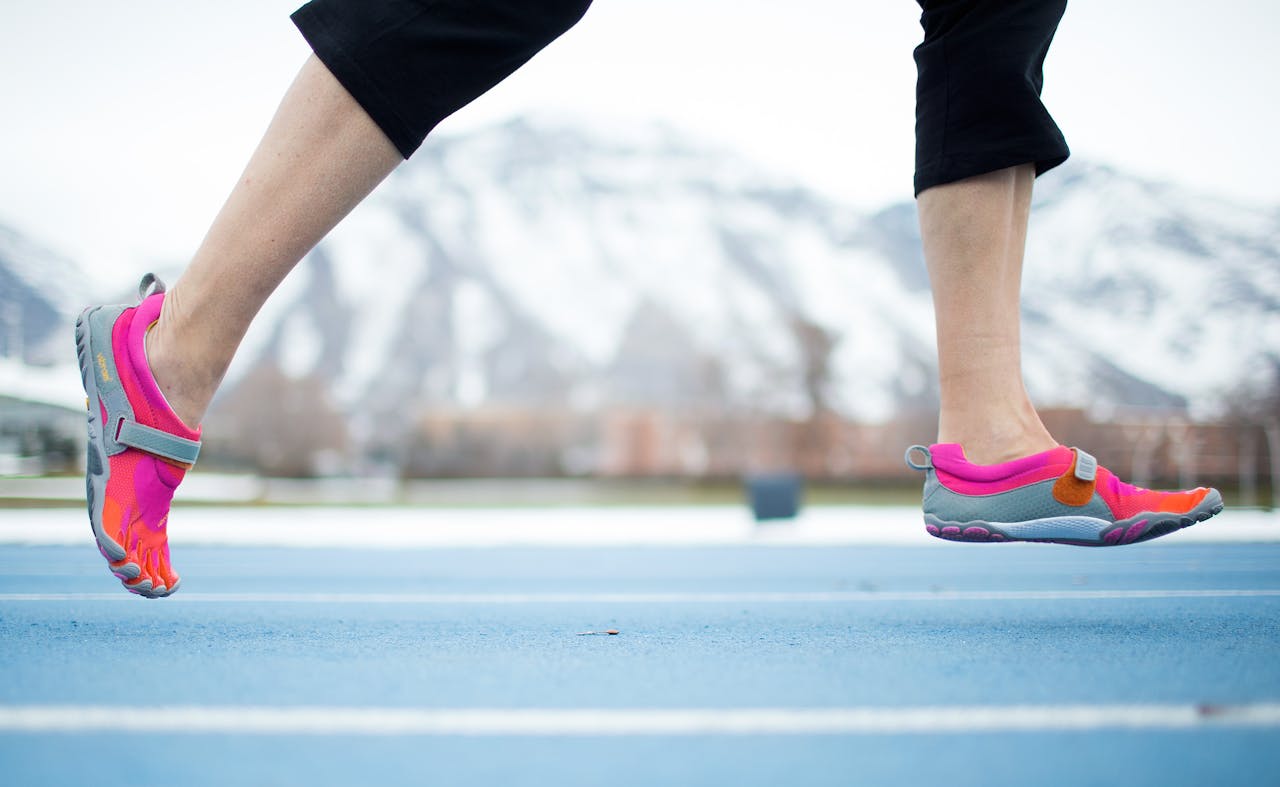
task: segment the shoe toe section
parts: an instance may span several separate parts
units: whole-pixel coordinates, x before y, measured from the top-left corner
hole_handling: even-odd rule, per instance
[[[151,579],[145,576],[121,582],[128,591],[143,595],[147,595],[151,593],[153,586]]]
[[[179,577],[170,564],[165,550],[158,550],[156,567],[154,575],[155,593],[165,595],[169,595],[176,590],[180,580]]]
[[[1215,488],[1209,488],[1204,498],[1201,502],[1200,506],[1209,510],[1214,514],[1221,512],[1224,507],[1224,504],[1221,493]]]
[[[94,533],[97,545],[100,552],[109,563],[115,563],[123,561],[127,558],[127,550],[104,532],[100,532],[96,527]]]
[[[124,560],[109,563],[109,567],[112,573],[118,577],[129,580],[137,579],[141,574],[141,568],[135,560],[127,555]]]
[[[161,598],[172,594],[177,588],[181,579],[172,569],[167,560],[167,544],[162,548],[142,548],[137,556],[131,556],[134,562],[128,563],[125,567],[133,576],[125,576],[112,570],[121,581],[124,587],[131,592],[149,598]]]
[[[1187,514],[1197,508],[1206,498],[1212,490],[1200,487],[1192,490],[1162,493],[1155,511],[1162,513]]]
[[[149,581],[151,586],[151,594],[156,595],[163,595],[167,587],[166,577],[161,569],[158,550],[153,548],[145,551],[143,556],[142,571],[141,575]]]

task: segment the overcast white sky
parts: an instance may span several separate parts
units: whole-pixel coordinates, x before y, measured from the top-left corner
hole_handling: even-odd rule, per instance
[[[46,0],[36,3],[0,0],[0,223],[16,226],[119,286],[151,265],[186,260],[235,179],[288,83],[309,51],[287,17],[300,0],[225,0],[206,4],[153,0]],[[454,133],[532,110],[567,110],[624,119],[662,119],[865,209],[910,197],[914,87],[913,49],[920,37],[917,6],[909,0],[791,0],[597,0],[583,22],[501,86],[443,124],[437,133]],[[1280,206],[1280,167],[1274,150],[1280,116],[1274,79],[1280,72],[1280,5],[1268,0],[1216,0],[1211,5],[1149,0],[1072,0],[1047,64],[1045,98],[1076,154],[1247,202]]]

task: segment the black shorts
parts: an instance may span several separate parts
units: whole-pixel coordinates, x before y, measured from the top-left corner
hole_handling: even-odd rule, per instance
[[[316,54],[407,159],[439,122],[501,81],[583,17],[591,0],[311,0],[291,16]],[[1062,162],[1069,155],[1064,139],[1039,99],[1043,60],[1065,6],[1065,0],[921,0],[925,40],[914,52],[918,68],[915,190],[1031,161],[1040,173]]]
[[[590,6],[589,0],[311,0],[291,16],[317,56],[379,126],[406,159],[438,123],[499,83],[579,20]]]
[[[1064,162],[1070,153],[1064,137],[1040,100],[1044,59],[1066,6],[1066,0],[920,0],[925,40],[914,50],[917,72],[915,194],[930,187],[1020,164],[1034,163],[1038,175]]]

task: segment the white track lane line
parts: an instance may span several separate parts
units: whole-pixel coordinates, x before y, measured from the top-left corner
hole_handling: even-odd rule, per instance
[[[185,603],[246,603],[424,605],[478,604],[483,605],[556,604],[709,604],[764,603],[872,603],[897,602],[1125,600],[1130,599],[1260,598],[1280,597],[1280,589],[1119,589],[1115,590],[914,591],[752,592],[546,593],[181,593],[165,600],[164,604]],[[132,594],[118,593],[0,593],[0,603],[45,602],[136,602]]]
[[[1060,732],[1117,729],[1155,731],[1218,727],[1280,728],[1280,702],[1228,706],[1178,705],[1071,705],[878,708],[874,707],[770,709],[455,709],[223,706],[133,707],[123,714],[117,706],[0,706],[0,733],[73,733],[303,735],[600,736],[971,734],[1005,732]]]

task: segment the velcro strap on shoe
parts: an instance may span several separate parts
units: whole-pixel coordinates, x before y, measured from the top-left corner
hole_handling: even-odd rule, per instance
[[[1057,480],[1053,488],[1053,497],[1062,504],[1077,507],[1087,505],[1093,498],[1096,486],[1097,460],[1089,454],[1079,449],[1073,449],[1075,453],[1072,467]]]
[[[155,428],[144,425],[128,419],[122,419],[115,439],[119,443],[184,465],[194,465],[200,452],[201,443],[174,435]]]

